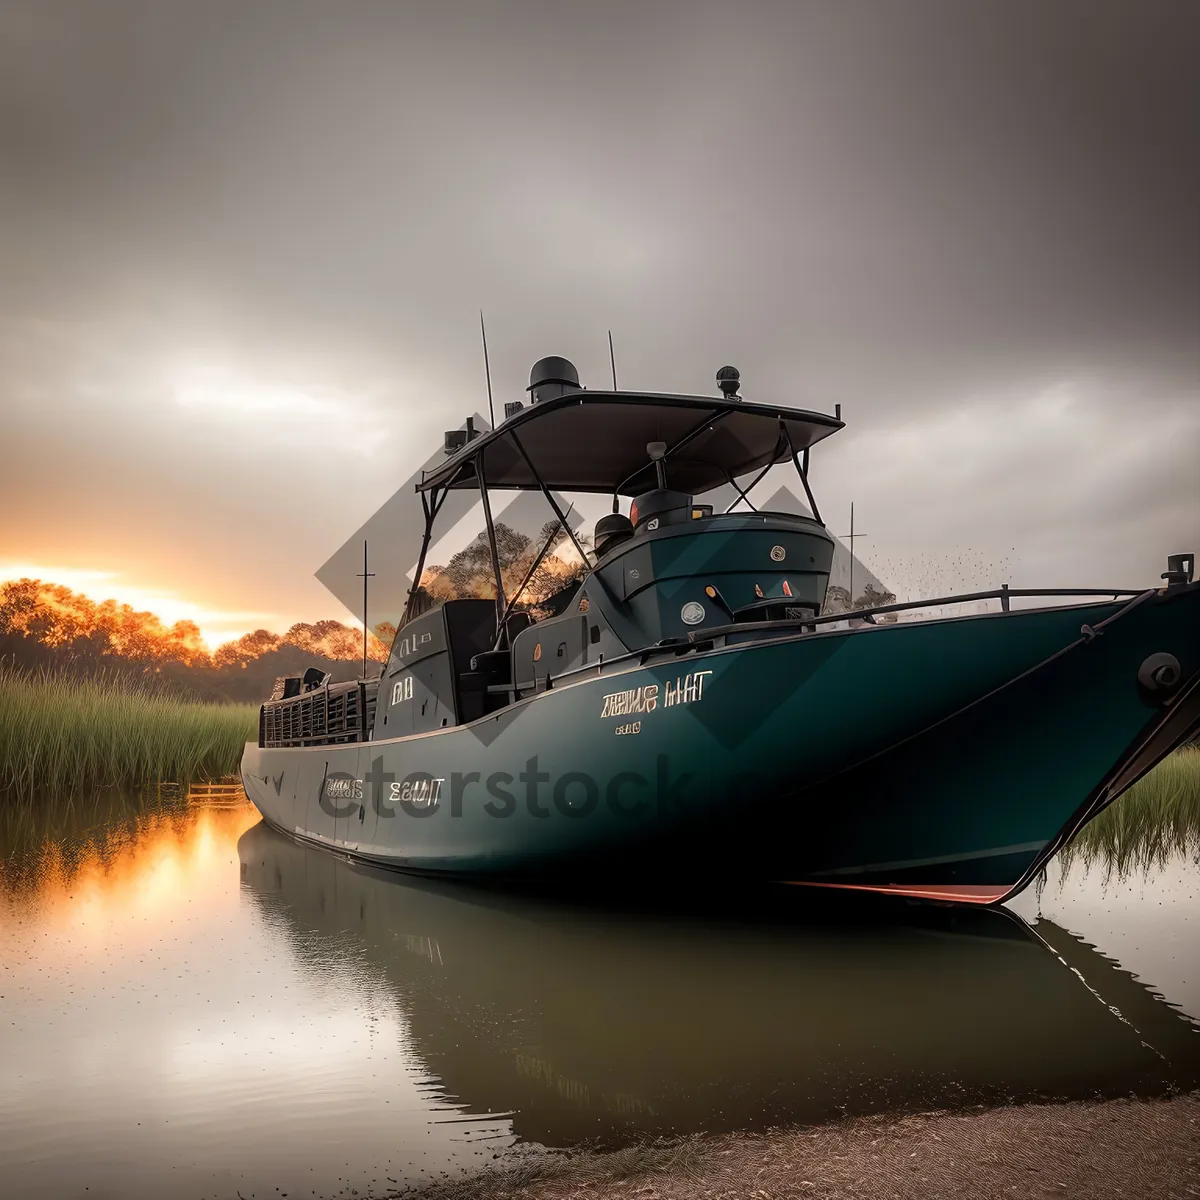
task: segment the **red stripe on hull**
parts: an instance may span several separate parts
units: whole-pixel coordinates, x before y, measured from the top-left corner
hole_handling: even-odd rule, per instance
[[[792,886],[818,887],[871,892],[945,901],[984,905],[996,903],[1004,898],[1011,889],[1011,885],[965,885],[847,884],[811,881],[784,881]]]

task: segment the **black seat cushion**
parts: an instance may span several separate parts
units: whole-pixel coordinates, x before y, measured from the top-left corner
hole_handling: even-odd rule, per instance
[[[633,536],[634,528],[630,518],[621,513],[610,513],[599,519],[596,526],[593,542],[597,558],[603,557],[611,549]]]
[[[473,656],[470,663],[471,671],[491,674],[503,671],[506,673],[510,662],[510,650],[489,650]]]

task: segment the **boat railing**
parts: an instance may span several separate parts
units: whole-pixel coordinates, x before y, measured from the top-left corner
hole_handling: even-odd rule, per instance
[[[752,622],[740,622],[690,631],[686,638],[667,638],[651,646],[591,662],[548,677],[543,687],[553,687],[555,683],[572,677],[603,672],[604,668],[636,661],[644,663],[654,658],[685,655],[712,648],[716,640],[733,634],[760,633],[816,632],[817,628],[857,621],[867,626],[875,625],[873,618],[881,615],[974,602],[1000,599],[1002,612],[1009,612],[1011,599],[1044,597],[1093,598],[1098,602],[1138,596],[1145,590],[1100,588],[1017,589],[1003,586],[992,590],[880,605],[813,617],[785,618]]]
[[[1022,598],[1046,598],[1051,597],[1108,599],[1112,601],[1141,594],[1146,589],[1072,588],[1013,588],[1003,585],[997,589],[910,601],[897,602],[825,614],[817,617],[780,619],[748,623],[736,623],[689,632],[688,638],[691,643],[702,643],[732,633],[791,629],[806,631],[841,622],[861,622],[868,625],[875,624],[875,618],[883,615],[995,600],[1000,600],[1002,613],[1011,611],[1011,600]]]

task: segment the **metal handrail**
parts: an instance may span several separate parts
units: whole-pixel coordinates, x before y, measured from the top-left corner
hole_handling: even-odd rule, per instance
[[[588,673],[602,673],[603,668],[631,661],[671,655],[680,656],[719,637],[732,633],[797,629],[805,629],[820,624],[830,624],[850,618],[856,619],[870,614],[920,608],[947,603],[1016,596],[1087,596],[1104,597],[1139,596],[1142,591],[1126,589],[1016,589],[1003,588],[992,591],[894,604],[817,617],[757,622],[746,622],[689,631],[687,641],[667,641],[569,669],[550,677],[551,684],[563,679]]]
[[[1099,589],[1077,588],[1042,589],[1013,589],[1006,586],[995,590],[885,605],[816,617],[757,622],[746,622],[689,631],[687,642],[671,640],[581,665],[547,677],[550,687],[560,680],[586,674],[603,674],[603,668],[637,660],[644,661],[654,657],[686,654],[718,637],[736,633],[797,629],[801,630],[850,619],[864,619],[875,614],[917,609],[948,604],[1017,597],[1057,596],[1102,597],[1136,597],[1145,593],[1146,589]],[[515,681],[510,685],[496,685],[488,691],[505,692],[518,690]],[[535,681],[532,693],[540,690]]]
[[[1124,596],[1132,597],[1141,594],[1142,589],[1100,589],[1078,588],[1038,589],[1014,589],[1006,586],[994,590],[882,605],[807,618],[784,619],[772,621],[736,623],[688,632],[689,642],[701,642],[730,633],[767,629],[808,628],[840,621],[860,619],[864,620],[881,614],[993,599],[1007,600],[1014,597],[1065,596],[1078,596],[1111,597],[1114,601]]]

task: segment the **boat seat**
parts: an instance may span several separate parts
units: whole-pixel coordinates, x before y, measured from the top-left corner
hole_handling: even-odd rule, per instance
[[[602,557],[615,547],[634,535],[634,526],[629,517],[619,513],[610,513],[600,518],[596,526],[593,542],[597,559]]]
[[[493,676],[502,674],[508,676],[511,660],[511,651],[498,649],[486,651],[474,655],[470,661],[471,673],[483,673]]]
[[[635,498],[632,503],[630,513],[637,534],[650,532],[664,525],[679,524],[692,519],[693,499],[692,494],[661,488],[657,488]]]
[[[318,689],[328,683],[331,677],[330,673],[315,667],[309,667],[302,677],[302,689],[306,692]]]

